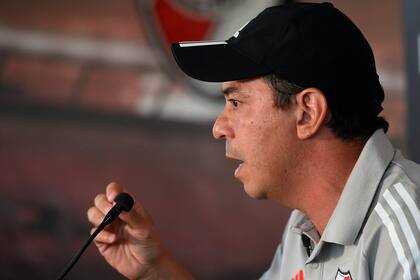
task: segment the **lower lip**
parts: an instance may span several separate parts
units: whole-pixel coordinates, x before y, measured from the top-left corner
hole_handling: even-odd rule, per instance
[[[236,169],[234,173],[234,176],[237,177],[239,172],[242,167],[244,163],[243,163],[239,164],[239,165]]]

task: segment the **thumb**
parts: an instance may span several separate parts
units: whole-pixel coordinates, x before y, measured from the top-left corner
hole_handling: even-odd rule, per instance
[[[151,228],[149,227],[154,224],[153,223],[150,216],[139,202],[135,202],[132,209],[130,211],[126,212],[122,212],[119,217],[121,220],[128,224],[131,228],[135,230],[139,230],[147,228]]]

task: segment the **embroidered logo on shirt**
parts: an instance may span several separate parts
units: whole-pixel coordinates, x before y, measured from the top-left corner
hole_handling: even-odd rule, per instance
[[[303,270],[298,270],[300,271],[296,273],[296,275],[291,279],[294,280],[304,280],[304,275]]]
[[[352,278],[350,272],[351,271],[343,272],[339,269],[338,269],[335,279],[336,280],[352,280]]]

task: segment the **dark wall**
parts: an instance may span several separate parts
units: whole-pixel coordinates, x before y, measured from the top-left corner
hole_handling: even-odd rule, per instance
[[[420,163],[420,150],[419,146],[420,134],[420,128],[418,120],[418,109],[420,105],[420,26],[420,14],[419,16],[420,4],[418,1],[406,0],[403,3],[405,45],[406,50],[405,54],[407,77],[407,82],[408,126],[407,135],[408,141],[408,148],[413,159]]]

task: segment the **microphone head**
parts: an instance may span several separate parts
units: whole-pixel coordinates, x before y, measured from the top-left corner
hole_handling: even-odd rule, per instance
[[[132,197],[127,193],[122,192],[118,194],[114,200],[115,203],[121,207],[121,209],[127,212],[131,209],[134,203],[134,201]]]

